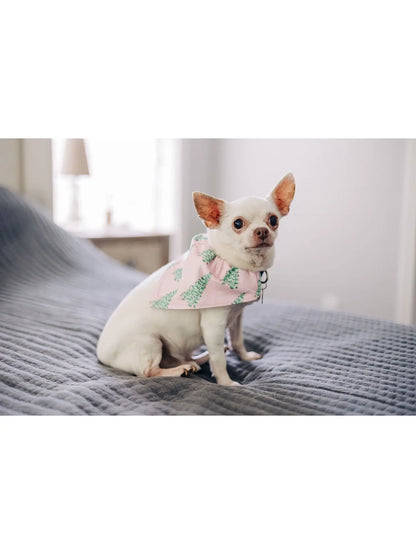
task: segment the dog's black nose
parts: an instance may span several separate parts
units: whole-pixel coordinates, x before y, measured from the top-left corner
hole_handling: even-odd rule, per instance
[[[259,238],[263,240],[268,237],[269,233],[269,230],[265,227],[259,227],[254,230],[254,235]]]

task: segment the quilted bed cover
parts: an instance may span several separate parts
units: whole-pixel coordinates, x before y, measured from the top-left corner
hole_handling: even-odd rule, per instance
[[[230,376],[242,383],[242,387],[222,387],[216,385],[206,363],[200,373],[187,378],[140,378],[112,370],[98,362],[95,352],[98,337],[108,317],[119,302],[145,276],[111,260],[87,242],[73,237],[57,226],[39,209],[0,186],[0,414],[109,415],[133,414],[164,415],[315,415],[334,414],[396,415],[416,413],[416,328],[337,312],[328,312],[306,307],[272,303],[252,305],[245,310],[245,333],[247,346],[262,353],[262,359],[252,363],[240,362],[232,352],[227,357]]]

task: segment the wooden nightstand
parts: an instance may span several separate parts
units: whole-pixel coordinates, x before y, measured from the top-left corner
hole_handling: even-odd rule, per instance
[[[124,264],[146,273],[150,273],[169,262],[169,235],[144,233],[130,232],[109,228],[108,230],[98,231],[72,231],[76,236],[87,239],[109,256]]]

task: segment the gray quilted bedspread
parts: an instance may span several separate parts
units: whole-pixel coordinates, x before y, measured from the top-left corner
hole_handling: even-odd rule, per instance
[[[144,275],[113,262],[85,241],[74,238],[56,226],[39,210],[0,187],[0,414],[88,414],[95,415],[136,414],[381,414],[416,414],[416,328],[345,314],[271,303],[248,307],[245,312],[245,334],[248,347],[262,353],[263,358],[253,363],[240,362],[231,352],[228,357],[229,373],[244,386],[230,388],[218,386],[213,382],[207,365],[197,374],[187,378],[140,378],[114,371],[98,363],[95,352],[98,336],[109,315],[126,293],[142,279]]]

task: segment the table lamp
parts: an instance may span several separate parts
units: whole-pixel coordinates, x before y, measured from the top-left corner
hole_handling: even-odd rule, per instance
[[[68,175],[73,176],[72,183],[72,197],[70,211],[70,219],[71,223],[79,223],[81,220],[79,209],[79,191],[77,178],[81,175],[90,175],[89,170],[87,157],[85,148],[84,139],[80,138],[75,138],[71,139],[66,139],[65,144],[61,172],[64,175]]]

